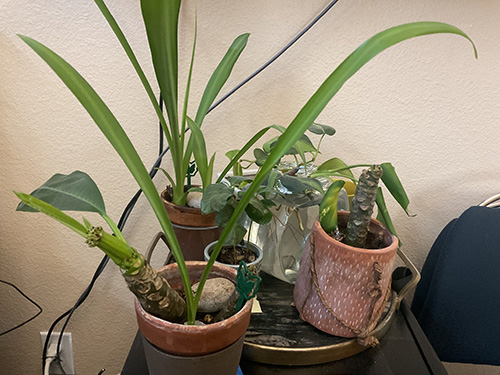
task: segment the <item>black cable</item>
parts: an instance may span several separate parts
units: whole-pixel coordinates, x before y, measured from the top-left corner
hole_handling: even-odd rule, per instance
[[[298,40],[318,22],[339,0],[333,0],[323,11],[300,32],[283,48],[269,60],[263,65],[224,96],[209,108],[207,114],[209,113],[228,98],[244,85],[260,73],[272,63],[276,60],[294,44]]]
[[[285,52],[327,13],[339,0],[333,0],[327,7],[294,38],[283,48],[262,66],[225,95],[208,109],[207,114],[209,113],[265,69]],[[95,282],[103,271],[109,261],[109,257],[104,256],[100,264],[95,272],[91,282],[79,298],[73,307],[58,318],[51,326],[48,332],[43,352],[43,369],[47,357],[48,343],[53,330],[59,321],[68,316],[60,333],[58,344],[58,349],[56,358],[60,360],[59,356],[63,333],[74,311],[83,303],[90,293]],[[139,190],[130,201],[123,212],[118,224],[118,228],[122,230],[141,194],[143,190]],[[159,148],[159,156],[156,161],[149,174],[152,179],[155,176],[161,163],[163,157],[169,149],[168,145],[163,151],[163,130],[160,123]],[[163,109],[163,102],[160,94],[160,108]],[[186,132],[190,129],[187,127]]]
[[[4,335],[28,323],[34,319],[41,314],[43,310],[42,307],[29,297],[23,292],[15,285],[9,282],[0,279],[0,283],[1,282],[8,285],[12,287],[30,302],[37,307],[39,311],[33,316],[27,320],[23,322],[12,328],[0,333],[0,336]]]

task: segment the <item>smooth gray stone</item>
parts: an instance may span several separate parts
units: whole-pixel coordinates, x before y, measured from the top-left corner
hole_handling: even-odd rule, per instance
[[[204,286],[203,291],[198,306],[198,311],[201,312],[210,313],[219,311],[225,305],[235,289],[235,285],[231,281],[224,278],[213,278],[207,280]],[[198,282],[192,286],[193,293],[195,293],[198,287]]]

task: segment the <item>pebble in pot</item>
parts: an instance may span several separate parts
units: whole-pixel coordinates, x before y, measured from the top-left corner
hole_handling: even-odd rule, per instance
[[[198,312],[211,313],[221,310],[227,303],[235,289],[235,285],[230,280],[223,278],[213,278],[207,280],[204,287],[198,306]],[[198,286],[198,282],[192,286],[193,293],[196,293]]]

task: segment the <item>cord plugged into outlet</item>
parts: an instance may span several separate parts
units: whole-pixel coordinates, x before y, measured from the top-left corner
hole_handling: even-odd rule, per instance
[[[60,352],[60,362],[57,358],[57,345],[60,334],[59,332],[53,332],[51,336],[47,353],[47,358],[43,375],[53,375],[62,374],[75,375],[74,366],[72,344],[72,338],[71,333],[63,333]],[[42,349],[44,345],[47,337],[47,332],[41,332]]]

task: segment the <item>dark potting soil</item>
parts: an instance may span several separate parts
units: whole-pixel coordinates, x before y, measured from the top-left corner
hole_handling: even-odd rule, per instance
[[[238,265],[242,259],[248,264],[256,260],[256,255],[248,248],[241,245],[234,246],[236,247],[230,246],[226,246],[222,248],[217,258],[217,262],[234,265]]]
[[[364,248],[369,249],[375,250],[380,249],[386,247],[383,241],[384,239],[382,231],[376,232],[369,231],[368,234],[366,244]],[[345,244],[346,234],[346,226],[339,226],[339,230],[334,231],[336,232],[329,233],[329,236],[336,240]]]

